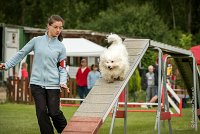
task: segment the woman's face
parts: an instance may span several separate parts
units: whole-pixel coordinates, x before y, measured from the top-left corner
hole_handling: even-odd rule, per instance
[[[98,69],[95,65],[93,68],[94,71],[97,71]]]
[[[148,69],[150,71],[148,72],[153,72],[154,71],[154,67],[153,69],[152,67]]]
[[[52,37],[58,37],[60,34],[63,28],[63,23],[60,21],[55,21],[54,23],[50,25],[48,23],[48,35]]]
[[[85,60],[81,60],[81,65],[82,67],[86,67],[87,65],[87,61]]]

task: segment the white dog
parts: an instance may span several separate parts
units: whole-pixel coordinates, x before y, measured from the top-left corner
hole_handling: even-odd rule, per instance
[[[100,57],[100,63],[99,65],[101,74],[104,79],[108,82],[114,82],[115,79],[124,80],[126,74],[129,69],[128,54],[127,50],[126,50],[125,46],[122,42],[122,40],[118,35],[114,34],[110,34],[107,38],[108,43],[112,43],[111,46],[106,49]]]

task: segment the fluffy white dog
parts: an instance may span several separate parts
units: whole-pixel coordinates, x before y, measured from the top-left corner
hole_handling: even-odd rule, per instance
[[[124,80],[126,74],[129,69],[128,54],[128,53],[125,46],[122,42],[122,40],[118,35],[114,34],[110,34],[107,38],[108,43],[112,43],[103,53],[100,57],[100,63],[99,65],[101,74],[104,79],[108,82],[114,82],[115,79]]]

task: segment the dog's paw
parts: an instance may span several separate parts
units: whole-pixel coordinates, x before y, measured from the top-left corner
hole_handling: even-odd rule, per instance
[[[108,79],[107,82],[110,83],[114,83],[114,79]]]
[[[119,80],[122,81],[126,78],[122,76],[119,76]]]

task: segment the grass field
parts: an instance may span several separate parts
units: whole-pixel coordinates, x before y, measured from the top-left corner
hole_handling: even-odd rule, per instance
[[[38,127],[35,113],[35,109],[34,105],[16,104],[7,103],[5,104],[0,104],[0,134],[39,134],[39,129]],[[130,134],[153,134],[158,132],[154,131],[155,117],[155,113],[128,113],[128,120],[127,133]],[[183,109],[183,117],[173,117],[172,119],[172,123],[173,133],[176,134],[195,134],[200,133],[200,125],[198,122],[198,127],[199,131],[195,133],[195,130],[190,127],[192,118],[192,112],[191,108],[185,108],[187,109]],[[124,126],[123,125],[123,119],[116,119],[116,121],[114,127],[113,134],[122,134]],[[99,132],[99,134],[108,134],[111,122],[111,117],[108,117],[101,128]],[[75,107],[62,107],[62,111],[63,111],[65,116],[68,120],[70,119],[77,108]],[[164,126],[161,127],[161,133],[164,134],[168,134],[169,132],[168,130],[167,121],[165,121]]]

